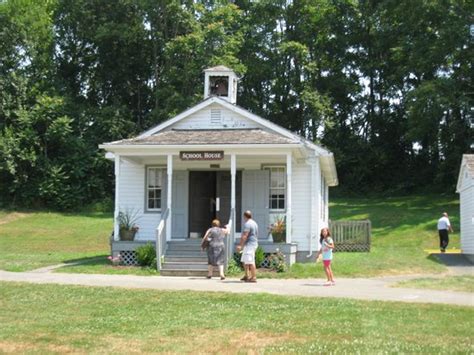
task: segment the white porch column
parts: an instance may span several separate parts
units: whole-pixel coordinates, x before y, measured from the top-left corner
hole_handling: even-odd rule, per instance
[[[292,235],[291,237],[292,227],[292,152],[288,153],[287,152],[286,161],[287,185],[286,208],[286,243],[291,243]]]
[[[234,154],[231,154],[231,210],[234,210],[235,213],[236,203],[236,154],[232,153]],[[233,218],[232,232],[233,231],[235,231],[236,220],[236,216],[234,212],[234,215],[229,217]]]
[[[120,175],[120,165],[121,159],[119,154],[115,154],[114,168],[115,180],[115,198],[114,221],[114,240],[116,241],[120,240],[120,236],[119,235],[120,231],[120,227],[118,222],[118,218],[120,210],[119,203],[120,205],[119,197]]]
[[[172,226],[171,227],[172,219],[172,191],[173,185],[172,185],[173,163],[173,158],[172,154],[168,154],[167,157],[167,201],[168,217],[166,223],[166,240],[169,241],[171,240]]]

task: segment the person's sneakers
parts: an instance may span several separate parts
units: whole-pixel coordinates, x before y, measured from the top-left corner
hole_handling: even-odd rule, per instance
[[[246,282],[248,280],[247,276],[245,276],[240,279],[240,280]]]
[[[336,285],[336,282],[334,281],[332,281],[331,285],[334,286]]]
[[[253,283],[257,283],[257,279],[248,279],[244,282]]]
[[[323,286],[332,286],[332,283],[329,281],[328,281],[324,283]]]
[[[208,276],[210,275],[206,276],[207,279],[211,279],[212,277],[213,276]]]
[[[441,253],[445,253],[447,251],[445,249],[441,249]]]

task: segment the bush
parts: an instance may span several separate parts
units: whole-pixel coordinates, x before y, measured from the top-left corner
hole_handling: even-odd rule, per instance
[[[156,250],[154,246],[150,243],[146,244],[146,245],[138,247],[135,251],[137,260],[140,266],[144,266],[149,267],[156,268],[157,264],[156,259]]]
[[[227,267],[226,274],[230,276],[237,275],[241,273],[243,269],[242,269],[240,261],[240,257],[239,254],[235,253],[233,258],[230,259]],[[235,255],[237,255],[239,261],[236,261]]]
[[[255,254],[255,263],[256,267],[260,267],[262,263],[263,263],[265,259],[265,255],[263,250],[260,246],[256,249]]]

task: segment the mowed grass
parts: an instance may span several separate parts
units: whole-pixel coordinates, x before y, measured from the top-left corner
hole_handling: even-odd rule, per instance
[[[118,266],[112,266],[106,255],[100,255],[102,256],[83,260],[80,264],[74,265],[68,265],[55,270],[55,272],[70,273],[70,272],[75,273],[102,274],[112,274],[129,275],[152,276],[160,276],[156,268],[147,267],[131,266],[126,266],[122,265]]]
[[[16,283],[0,283],[0,352],[29,352],[120,353],[133,351],[179,353],[256,353],[271,352],[286,353],[329,352],[364,353],[473,353],[474,307],[363,301],[329,298],[320,299],[297,297],[288,297],[263,294],[241,295],[222,293],[172,292],[50,285],[32,285]]]
[[[332,266],[335,277],[367,277],[402,274],[437,273],[447,271],[446,267],[438,262],[437,258],[427,255],[425,249],[438,249],[439,243],[437,228],[437,221],[440,217],[442,212],[447,211],[456,233],[450,234],[449,248],[459,248],[459,201],[456,196],[443,197],[433,196],[407,196],[391,198],[333,198],[330,207],[330,218],[334,220],[348,220],[369,219],[372,223],[372,244],[370,253],[335,253]],[[265,277],[274,277],[293,278],[323,276],[322,264],[295,264],[286,274],[265,274]]]
[[[396,287],[413,288],[417,288],[439,290],[443,290],[465,292],[469,292],[474,293],[474,276],[468,275],[463,275],[461,276],[447,276],[436,278],[419,278],[410,280],[402,281],[394,285]]]
[[[438,249],[437,220],[444,211],[448,212],[455,231],[450,237],[450,247],[459,248],[459,204],[457,196],[412,196],[389,198],[332,198],[330,206],[330,218],[334,220],[347,220],[368,219],[372,220],[372,247],[370,253],[335,253],[333,264],[334,277],[367,277],[402,274],[441,273],[447,271],[446,267],[438,262],[436,258],[428,255],[425,249]],[[15,271],[22,271],[70,260],[82,260],[85,264],[61,268],[60,272],[155,275],[152,270],[140,268],[114,267],[108,264],[106,257],[110,251],[108,240],[112,227],[112,213],[66,214],[37,212],[29,214],[25,217],[0,225],[0,269]],[[320,278],[325,276],[321,264],[294,264],[287,273],[262,273],[260,277],[289,278]],[[101,255],[101,258],[88,259],[88,257]]]
[[[93,213],[70,213],[28,212],[20,213],[3,211],[0,215],[0,269],[11,271],[24,271],[63,262],[73,261],[94,256],[108,254],[110,248],[108,238],[112,229],[112,214],[99,212]]]

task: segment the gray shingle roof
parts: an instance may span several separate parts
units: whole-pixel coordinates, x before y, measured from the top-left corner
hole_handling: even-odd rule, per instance
[[[219,130],[170,130],[157,133],[157,134],[142,138],[135,138],[113,142],[111,145],[199,145],[236,144],[293,144],[300,143],[299,141],[290,139],[281,135],[269,132],[259,129],[221,129]]]
[[[233,71],[233,70],[223,65],[219,65],[217,66],[205,69],[204,71],[206,72],[211,71]]]

